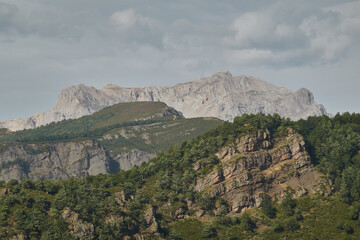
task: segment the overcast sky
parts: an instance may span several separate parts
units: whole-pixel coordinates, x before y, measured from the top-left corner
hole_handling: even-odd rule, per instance
[[[330,0],[289,0],[279,1],[261,0],[257,1],[239,0],[228,1],[210,0],[172,1],[164,0],[0,0],[0,120],[27,117],[38,112],[44,112],[55,104],[58,95],[63,88],[81,83],[99,88],[111,82],[124,87],[158,85],[173,85],[217,72],[229,70],[233,75],[246,75],[258,77],[273,84],[295,90],[302,87],[307,88],[314,93],[316,102],[324,104],[329,112],[360,112],[360,1]]]

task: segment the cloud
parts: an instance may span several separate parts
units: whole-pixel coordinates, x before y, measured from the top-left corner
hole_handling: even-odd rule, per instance
[[[335,60],[339,58],[350,45],[351,41],[351,36],[345,32],[341,31],[341,27],[343,23],[338,14],[329,13],[324,16],[310,16],[305,19],[299,27],[303,32],[307,38],[310,46],[306,46],[317,56],[323,60]]]
[[[225,45],[235,49],[233,55],[237,55],[236,59],[245,64],[247,58],[249,63],[254,63],[255,60],[269,64],[282,62],[291,64],[293,62],[297,64],[303,60],[303,64],[308,64],[329,62],[338,60],[346,54],[348,49],[358,44],[356,36],[360,31],[360,11],[349,11],[360,6],[359,2],[354,2],[336,6],[331,8],[321,9],[306,8],[298,9],[290,3],[285,1],[278,1],[269,8],[245,13],[234,19],[230,27],[233,33],[232,36],[225,37],[223,41]]]
[[[352,2],[336,5],[325,9],[328,11],[336,12],[339,13],[342,18],[342,22],[340,26],[339,25],[339,30],[347,35],[351,36],[351,37],[353,41],[357,41],[360,36],[360,1],[355,1],[357,2]]]
[[[253,48],[255,49],[251,49],[235,50],[230,52],[229,55],[230,57],[231,55],[232,60],[237,62],[240,63],[255,63],[261,61],[266,61],[273,58],[274,53],[270,50],[265,50],[259,49]]]
[[[68,12],[50,5],[13,0],[8,2],[0,3],[0,38],[8,37],[9,38],[25,38],[29,36],[37,36],[40,38],[48,38],[69,39],[81,37],[88,27],[95,25],[93,21],[95,14],[91,11],[86,11],[84,10],[80,11]]]
[[[13,30],[12,28],[12,24],[13,26],[17,14],[19,10],[18,9],[15,5],[11,4],[4,3],[0,3],[0,33],[8,33]]]
[[[136,27],[140,27],[151,28],[153,24],[152,20],[141,15],[136,12],[135,11],[135,10],[130,8],[122,11],[119,11],[115,12],[110,16],[109,21],[110,25],[117,29],[116,30],[120,32],[124,32],[131,29]]]
[[[0,3],[0,21],[3,22],[8,22],[15,14],[18,10],[16,6],[10,4],[4,3]]]
[[[235,34],[229,38],[225,38],[225,43],[229,44],[229,45],[244,49],[249,48],[279,49],[292,48],[300,43],[304,41],[303,35],[301,34],[296,26],[299,20],[290,13],[295,10],[289,7],[285,9],[281,4],[275,4],[269,8],[259,11],[248,12],[234,19],[234,20],[230,28]]]
[[[152,18],[146,17],[139,13],[132,8],[128,9],[114,12],[108,19],[108,24],[110,28],[110,32],[108,37],[113,37],[117,39],[121,42],[129,45],[134,47],[138,47],[140,45],[149,45],[153,46],[157,48],[162,48],[163,26],[161,26],[162,23]]]

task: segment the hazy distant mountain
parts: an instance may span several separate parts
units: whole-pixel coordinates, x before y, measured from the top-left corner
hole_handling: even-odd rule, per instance
[[[0,127],[16,130],[31,128],[66,119],[78,118],[82,116],[91,114],[105,107],[121,102],[150,101],[161,101],[181,112],[186,117],[203,117],[210,116],[219,118],[225,120],[233,120],[234,117],[247,113],[255,113],[262,112],[268,114],[277,113],[282,116],[291,118],[292,120],[305,119],[310,116],[326,115],[327,113],[323,105],[315,103],[313,95],[309,90],[302,88],[295,92],[285,88],[275,86],[257,78],[244,76],[233,76],[228,72],[216,73],[209,77],[199,78],[191,82],[179,84],[172,87],[164,87],[124,88],[111,84],[107,85],[100,90],[93,87],[82,85],[68,87],[62,91],[55,106],[49,111],[35,115],[29,118],[12,120],[0,123]]]

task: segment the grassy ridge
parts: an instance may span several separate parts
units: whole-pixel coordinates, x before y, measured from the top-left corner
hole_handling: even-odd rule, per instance
[[[87,121],[95,121],[89,129],[90,131],[116,125],[116,124],[128,122],[140,121],[141,119],[146,120],[144,119],[150,118],[155,121],[166,120],[173,120],[173,116],[177,114],[177,118],[184,118],[174,110],[168,113],[168,116],[154,116],[161,113],[169,107],[167,105],[161,102],[130,102],[128,103],[120,103],[104,109],[91,115],[91,120]]]
[[[152,153],[166,152],[171,146],[178,144],[195,137],[215,127],[221,123],[217,118],[194,118],[192,119],[183,119],[171,121],[163,121],[151,124],[138,126],[131,126],[112,130],[106,134],[107,137],[98,138],[99,142],[107,149],[115,153],[123,152],[135,148],[143,150]],[[126,136],[121,136],[121,133]]]
[[[21,142],[51,141],[58,140],[65,140],[79,138],[91,138],[98,137],[111,130],[117,128],[129,126],[143,125],[163,121],[173,120],[176,117],[178,119],[184,118],[177,111],[168,107],[164,103],[156,102],[136,102],[132,103],[121,103],[104,109],[89,116],[85,116],[81,118],[77,119],[64,120],[60,122],[53,123],[33,129],[19,131],[9,134],[0,136],[0,142],[10,141]]]

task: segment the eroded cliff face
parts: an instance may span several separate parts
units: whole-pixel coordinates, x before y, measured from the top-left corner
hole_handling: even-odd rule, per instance
[[[85,140],[87,141],[27,144],[15,143],[2,143],[0,146],[0,181],[6,182],[12,179],[20,180],[26,177],[32,179],[40,179],[63,180],[73,177],[79,178],[89,175],[94,175],[118,172],[121,170],[127,170],[142,163],[150,160],[153,155],[136,149],[113,156],[108,152],[95,140]]]
[[[320,185],[321,181],[320,174],[314,170],[310,160],[310,157],[306,151],[303,137],[290,128],[287,135],[281,138],[275,138],[271,140],[269,132],[261,131],[238,138],[235,143],[222,149],[216,154],[220,161],[216,169],[198,179],[195,187],[195,191],[208,193],[211,198],[218,196],[224,197],[229,203],[229,211],[236,212],[240,212],[246,209],[259,205],[262,200],[261,196],[263,193],[282,198],[288,186],[295,190],[295,196],[299,196],[320,191]],[[199,171],[202,171],[198,164],[195,168]]]
[[[63,180],[72,177],[83,177],[87,175],[95,175],[109,172],[110,160],[105,151],[96,141],[85,141],[81,142],[64,142],[40,144],[31,144],[5,143],[1,145],[0,159],[1,165],[0,177],[5,182],[11,179],[15,179],[19,180],[25,177],[32,179],[44,179]]]
[[[234,117],[239,116],[245,113],[257,113],[262,112],[266,114],[270,114],[277,113],[282,116],[297,120],[301,118],[305,119],[310,116],[326,115],[327,113],[324,107],[314,101],[314,96],[309,90],[302,88],[295,92],[282,87],[275,86],[257,78],[244,76],[232,76],[229,72],[221,73],[216,73],[209,77],[199,78],[193,81],[176,85],[171,87],[164,86],[136,88],[124,88],[111,84],[107,85],[101,89],[98,89],[84,85],[72,86],[63,90],[59,96],[57,103],[52,109],[46,112],[37,114],[25,119],[17,119],[4,122],[0,122],[0,127],[6,128],[14,131],[25,129],[38,127],[53,122],[60,121],[66,119],[72,119],[91,114],[104,108],[122,102],[153,101],[158,101],[163,102],[183,113],[185,117],[215,117],[225,120],[233,121]]]

